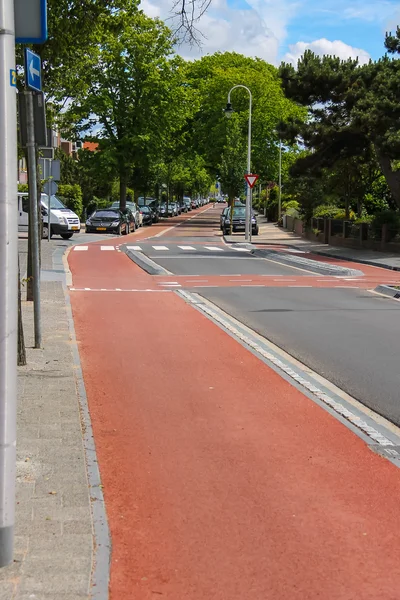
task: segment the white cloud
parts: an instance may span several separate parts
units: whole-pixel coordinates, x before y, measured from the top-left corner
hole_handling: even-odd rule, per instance
[[[295,44],[289,46],[289,51],[283,58],[284,62],[289,62],[296,65],[298,60],[304,53],[308,49],[320,56],[327,55],[334,55],[344,60],[350,58],[354,59],[358,58],[360,64],[364,64],[368,62],[371,56],[364,50],[350,46],[339,40],[331,41],[323,38],[309,43],[303,42],[298,42]]]
[[[211,54],[217,51],[234,51],[249,56],[256,56],[274,64],[279,62],[278,58],[279,50],[287,35],[287,25],[296,12],[297,5],[294,0],[246,0],[247,8],[236,8],[229,6],[227,0],[213,0],[209,9],[197,25],[201,35],[201,47],[184,44],[177,47],[177,52],[188,59],[194,59],[206,54]],[[173,30],[176,23],[171,17],[172,0],[142,0],[141,7],[150,17],[161,16]]]

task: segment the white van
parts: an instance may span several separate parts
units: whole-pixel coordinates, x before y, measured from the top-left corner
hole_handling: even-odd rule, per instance
[[[80,232],[80,219],[74,212],[69,209],[53,194],[50,198],[50,223],[51,227],[50,236],[54,235],[59,235],[64,239],[70,239],[74,233]],[[18,193],[18,213],[19,217],[18,224],[18,231],[23,232],[28,232],[29,216],[29,199],[27,193]],[[41,201],[43,225],[43,237],[48,238],[48,196],[45,194],[41,194]]]

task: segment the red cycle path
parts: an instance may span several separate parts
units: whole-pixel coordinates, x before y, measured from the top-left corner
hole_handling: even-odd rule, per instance
[[[100,262],[97,252],[70,252],[69,262],[76,287],[105,288],[122,287],[128,274],[133,287],[156,291],[91,293],[83,291],[70,294],[112,539],[110,600],[148,600],[160,597],[170,600],[392,600],[400,599],[399,526],[400,471],[373,452],[354,434],[172,292],[158,293],[156,279],[144,273],[122,253],[103,251]],[[135,239],[148,235],[147,230],[135,235]]]

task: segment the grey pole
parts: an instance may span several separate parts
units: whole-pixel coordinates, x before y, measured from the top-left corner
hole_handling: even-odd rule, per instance
[[[32,234],[30,242],[31,246],[33,286],[34,316],[34,348],[41,348],[41,318],[40,295],[40,282],[39,241],[38,215],[37,192],[36,148],[35,143],[33,100],[32,91],[25,91],[26,99],[27,119],[27,143],[28,165],[29,197],[29,218],[32,224]]]
[[[249,94],[249,109],[248,132],[248,140],[247,163],[247,174],[251,174],[251,145],[252,123],[252,96],[251,92],[249,88],[243,85],[236,85],[231,88],[228,94],[228,104],[231,104],[230,99],[231,93],[234,89],[238,88],[242,88],[246,89]],[[251,188],[247,182],[246,204],[245,237],[246,242],[251,242]]]
[[[281,206],[282,186],[282,179],[281,175],[282,171],[282,141],[280,137],[279,144],[279,190],[278,211],[278,217],[280,220],[281,216]]]
[[[12,81],[11,73],[15,68],[14,8],[12,0],[0,0],[0,568],[10,564],[13,559],[15,508],[16,440],[17,357],[18,268],[18,228],[17,193],[17,141],[16,88],[11,85]]]
[[[48,242],[50,242],[51,236],[51,215],[50,208],[51,196],[50,191],[50,187],[49,185],[48,202]],[[48,172],[47,176],[49,176],[52,174],[51,167],[52,162],[51,159],[48,159]]]

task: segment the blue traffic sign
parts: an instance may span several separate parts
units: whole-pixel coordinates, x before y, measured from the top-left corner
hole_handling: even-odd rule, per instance
[[[46,42],[48,36],[47,23],[47,0],[14,0],[15,39],[15,43],[28,44],[42,44]]]
[[[41,61],[40,56],[36,54],[27,48],[25,48],[25,78],[27,87],[36,91],[41,91],[42,87],[41,76]]]

